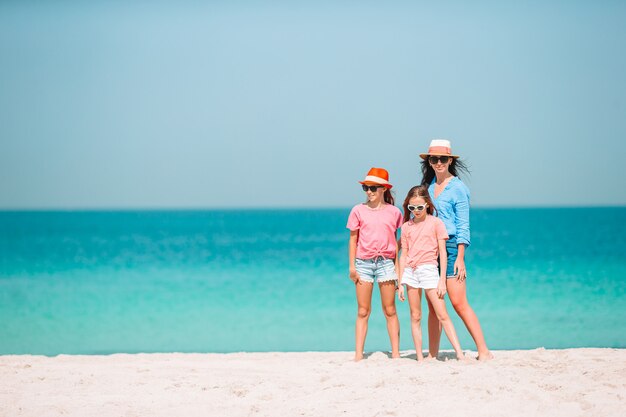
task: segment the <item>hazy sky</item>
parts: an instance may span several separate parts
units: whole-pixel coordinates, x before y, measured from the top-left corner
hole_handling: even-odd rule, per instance
[[[626,205],[626,1],[488,2],[301,2],[144,2],[128,5],[124,2],[32,2],[0,1],[0,208],[71,208],[347,207],[364,199],[357,183],[373,165],[388,168],[399,200],[419,179],[419,155],[433,138],[448,138],[471,167],[470,185],[473,206],[519,206]]]

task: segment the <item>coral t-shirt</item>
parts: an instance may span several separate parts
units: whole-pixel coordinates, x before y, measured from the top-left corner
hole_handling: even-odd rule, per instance
[[[356,257],[360,259],[372,259],[380,256],[391,259],[396,257],[397,252],[396,231],[402,226],[402,215],[400,210],[392,204],[384,204],[380,209],[373,209],[364,204],[359,204],[351,210],[346,227],[352,231],[358,230],[359,234],[357,244]]]
[[[401,242],[402,250],[407,252],[406,265],[412,268],[422,265],[438,265],[438,240],[444,239],[448,240],[448,236],[444,222],[440,219],[431,215],[427,215],[423,221],[416,223],[411,220],[404,223],[401,227]]]

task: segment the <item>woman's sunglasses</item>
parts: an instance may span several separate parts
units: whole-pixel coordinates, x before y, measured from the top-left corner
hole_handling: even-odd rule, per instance
[[[438,163],[438,161],[441,161],[442,164],[446,164],[449,160],[450,157],[448,156],[429,156],[428,161],[429,159],[430,164],[432,164],[434,165]]]
[[[370,185],[370,186],[363,184],[362,187],[363,191],[368,191],[375,192],[379,189],[377,188],[384,188],[384,186],[374,185]]]
[[[419,205],[409,205],[407,206],[408,210],[412,212],[415,211],[421,211],[425,209],[427,205],[426,204],[423,204]]]

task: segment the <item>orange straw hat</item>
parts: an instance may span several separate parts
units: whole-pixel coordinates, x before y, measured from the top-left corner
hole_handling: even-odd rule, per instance
[[[367,175],[363,181],[360,181],[361,184],[370,185],[382,185],[389,189],[393,187],[389,182],[389,176],[388,171],[382,168],[378,168],[372,167],[369,171]]]
[[[431,142],[427,153],[420,154],[421,159],[427,159],[430,155],[439,156],[448,156],[454,158],[459,158],[459,155],[452,155],[451,150],[451,145],[449,140],[439,139],[435,139],[431,141]]]

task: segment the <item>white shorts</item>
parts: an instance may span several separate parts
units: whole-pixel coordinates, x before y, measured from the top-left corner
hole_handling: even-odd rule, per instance
[[[405,267],[402,279],[402,284],[415,288],[432,289],[437,288],[440,277],[438,267],[435,265],[421,265],[415,268]]]

